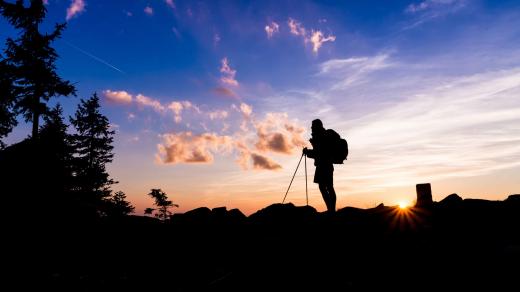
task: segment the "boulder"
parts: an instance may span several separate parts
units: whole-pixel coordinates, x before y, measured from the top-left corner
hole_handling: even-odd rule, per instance
[[[463,201],[463,199],[455,193],[449,195],[440,201],[439,204],[443,205],[444,206],[451,206],[459,204]]]
[[[417,200],[415,207],[419,207],[422,208],[431,206],[433,204],[431,186],[428,182],[424,184],[417,184],[416,186]]]

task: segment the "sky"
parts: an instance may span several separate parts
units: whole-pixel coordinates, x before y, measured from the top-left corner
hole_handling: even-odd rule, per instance
[[[369,209],[379,204],[392,205],[415,200],[415,184],[431,182],[434,201],[456,192],[462,197],[502,200],[511,194],[520,192],[520,1],[442,0],[372,1],[211,1],[151,0],[147,1],[47,0],[48,18],[41,26],[44,31],[57,22],[67,22],[67,28],[55,46],[60,57],[57,64],[59,74],[76,85],[78,97],[61,97],[50,103],[61,102],[68,116],[73,113],[80,98],[87,98],[95,92],[102,98],[102,110],[116,131],[114,161],[108,168],[110,175],[119,182],[113,189],[125,192],[139,214],[153,203],[146,194],[153,188],[161,188],[173,202],[181,206],[173,212],[183,212],[200,206],[238,208],[247,214],[282,200],[301,155],[301,149],[309,145],[311,120],[320,118],[326,128],[333,128],[349,142],[349,158],[343,165],[335,165],[334,182],[338,197],[337,208],[351,206]],[[305,168],[302,161],[286,201],[305,206]],[[312,183],[314,171],[313,160],[307,159],[309,204],[323,212],[325,206],[316,184]],[[7,139],[8,144],[18,142],[28,135],[31,126],[22,122]],[[3,18],[0,22],[0,39],[16,35]]]

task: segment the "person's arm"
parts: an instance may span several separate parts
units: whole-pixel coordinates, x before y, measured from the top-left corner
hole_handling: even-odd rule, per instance
[[[308,157],[314,159],[316,155],[316,151],[313,149],[304,148],[303,153]]]

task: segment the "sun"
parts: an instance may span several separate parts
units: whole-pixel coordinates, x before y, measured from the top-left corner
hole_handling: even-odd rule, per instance
[[[402,201],[398,203],[400,209],[407,209],[409,207],[409,203],[404,201]]]

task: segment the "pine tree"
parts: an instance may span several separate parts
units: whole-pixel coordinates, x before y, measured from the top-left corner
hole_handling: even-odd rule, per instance
[[[107,216],[112,217],[118,217],[125,216],[133,212],[135,208],[131,204],[131,203],[126,200],[126,194],[121,191],[116,192],[107,199],[106,198],[106,203],[107,203],[105,212]]]
[[[70,203],[70,192],[72,187],[73,159],[73,150],[69,134],[67,132],[68,127],[63,120],[63,110],[60,104],[53,107],[44,118],[44,123],[39,132],[40,137],[38,145],[41,156],[43,170],[40,175],[46,177],[45,181],[46,183],[41,192],[51,196],[48,200],[53,200],[53,204],[66,205]],[[54,201],[59,199],[59,202]]]
[[[14,98],[15,94],[12,87],[13,79],[11,73],[13,69],[4,62],[0,61],[0,149],[4,148],[5,144],[1,139],[7,136],[11,131],[16,124],[15,114],[13,110],[14,102]],[[3,58],[0,54],[0,60]]]
[[[39,27],[46,15],[46,9],[42,0],[31,0],[29,6],[25,8],[23,0],[17,0],[15,4],[0,0],[0,12],[20,33],[19,37],[15,40],[8,38],[4,49],[5,57],[0,60],[4,67],[9,65],[9,78],[0,82],[10,84],[9,89],[10,93],[14,95],[14,110],[16,114],[22,114],[27,122],[32,121],[32,138],[37,140],[40,116],[47,114],[48,109],[46,102],[53,97],[75,95],[75,87],[57,75],[55,62],[58,56],[55,50],[51,45],[61,34],[66,24],[56,24],[54,30],[50,33],[41,33]],[[6,78],[0,75],[0,79]]]
[[[114,155],[112,143],[115,132],[110,129],[110,125],[107,117],[100,113],[100,108],[99,99],[95,92],[92,97],[86,100],[81,99],[74,116],[69,119],[77,132],[72,135],[72,139],[75,152],[74,164],[75,182],[75,190],[85,202],[98,212],[102,212],[104,201],[110,196],[111,192],[110,188],[112,184],[116,183],[109,175],[106,170],[106,165],[112,161]]]

